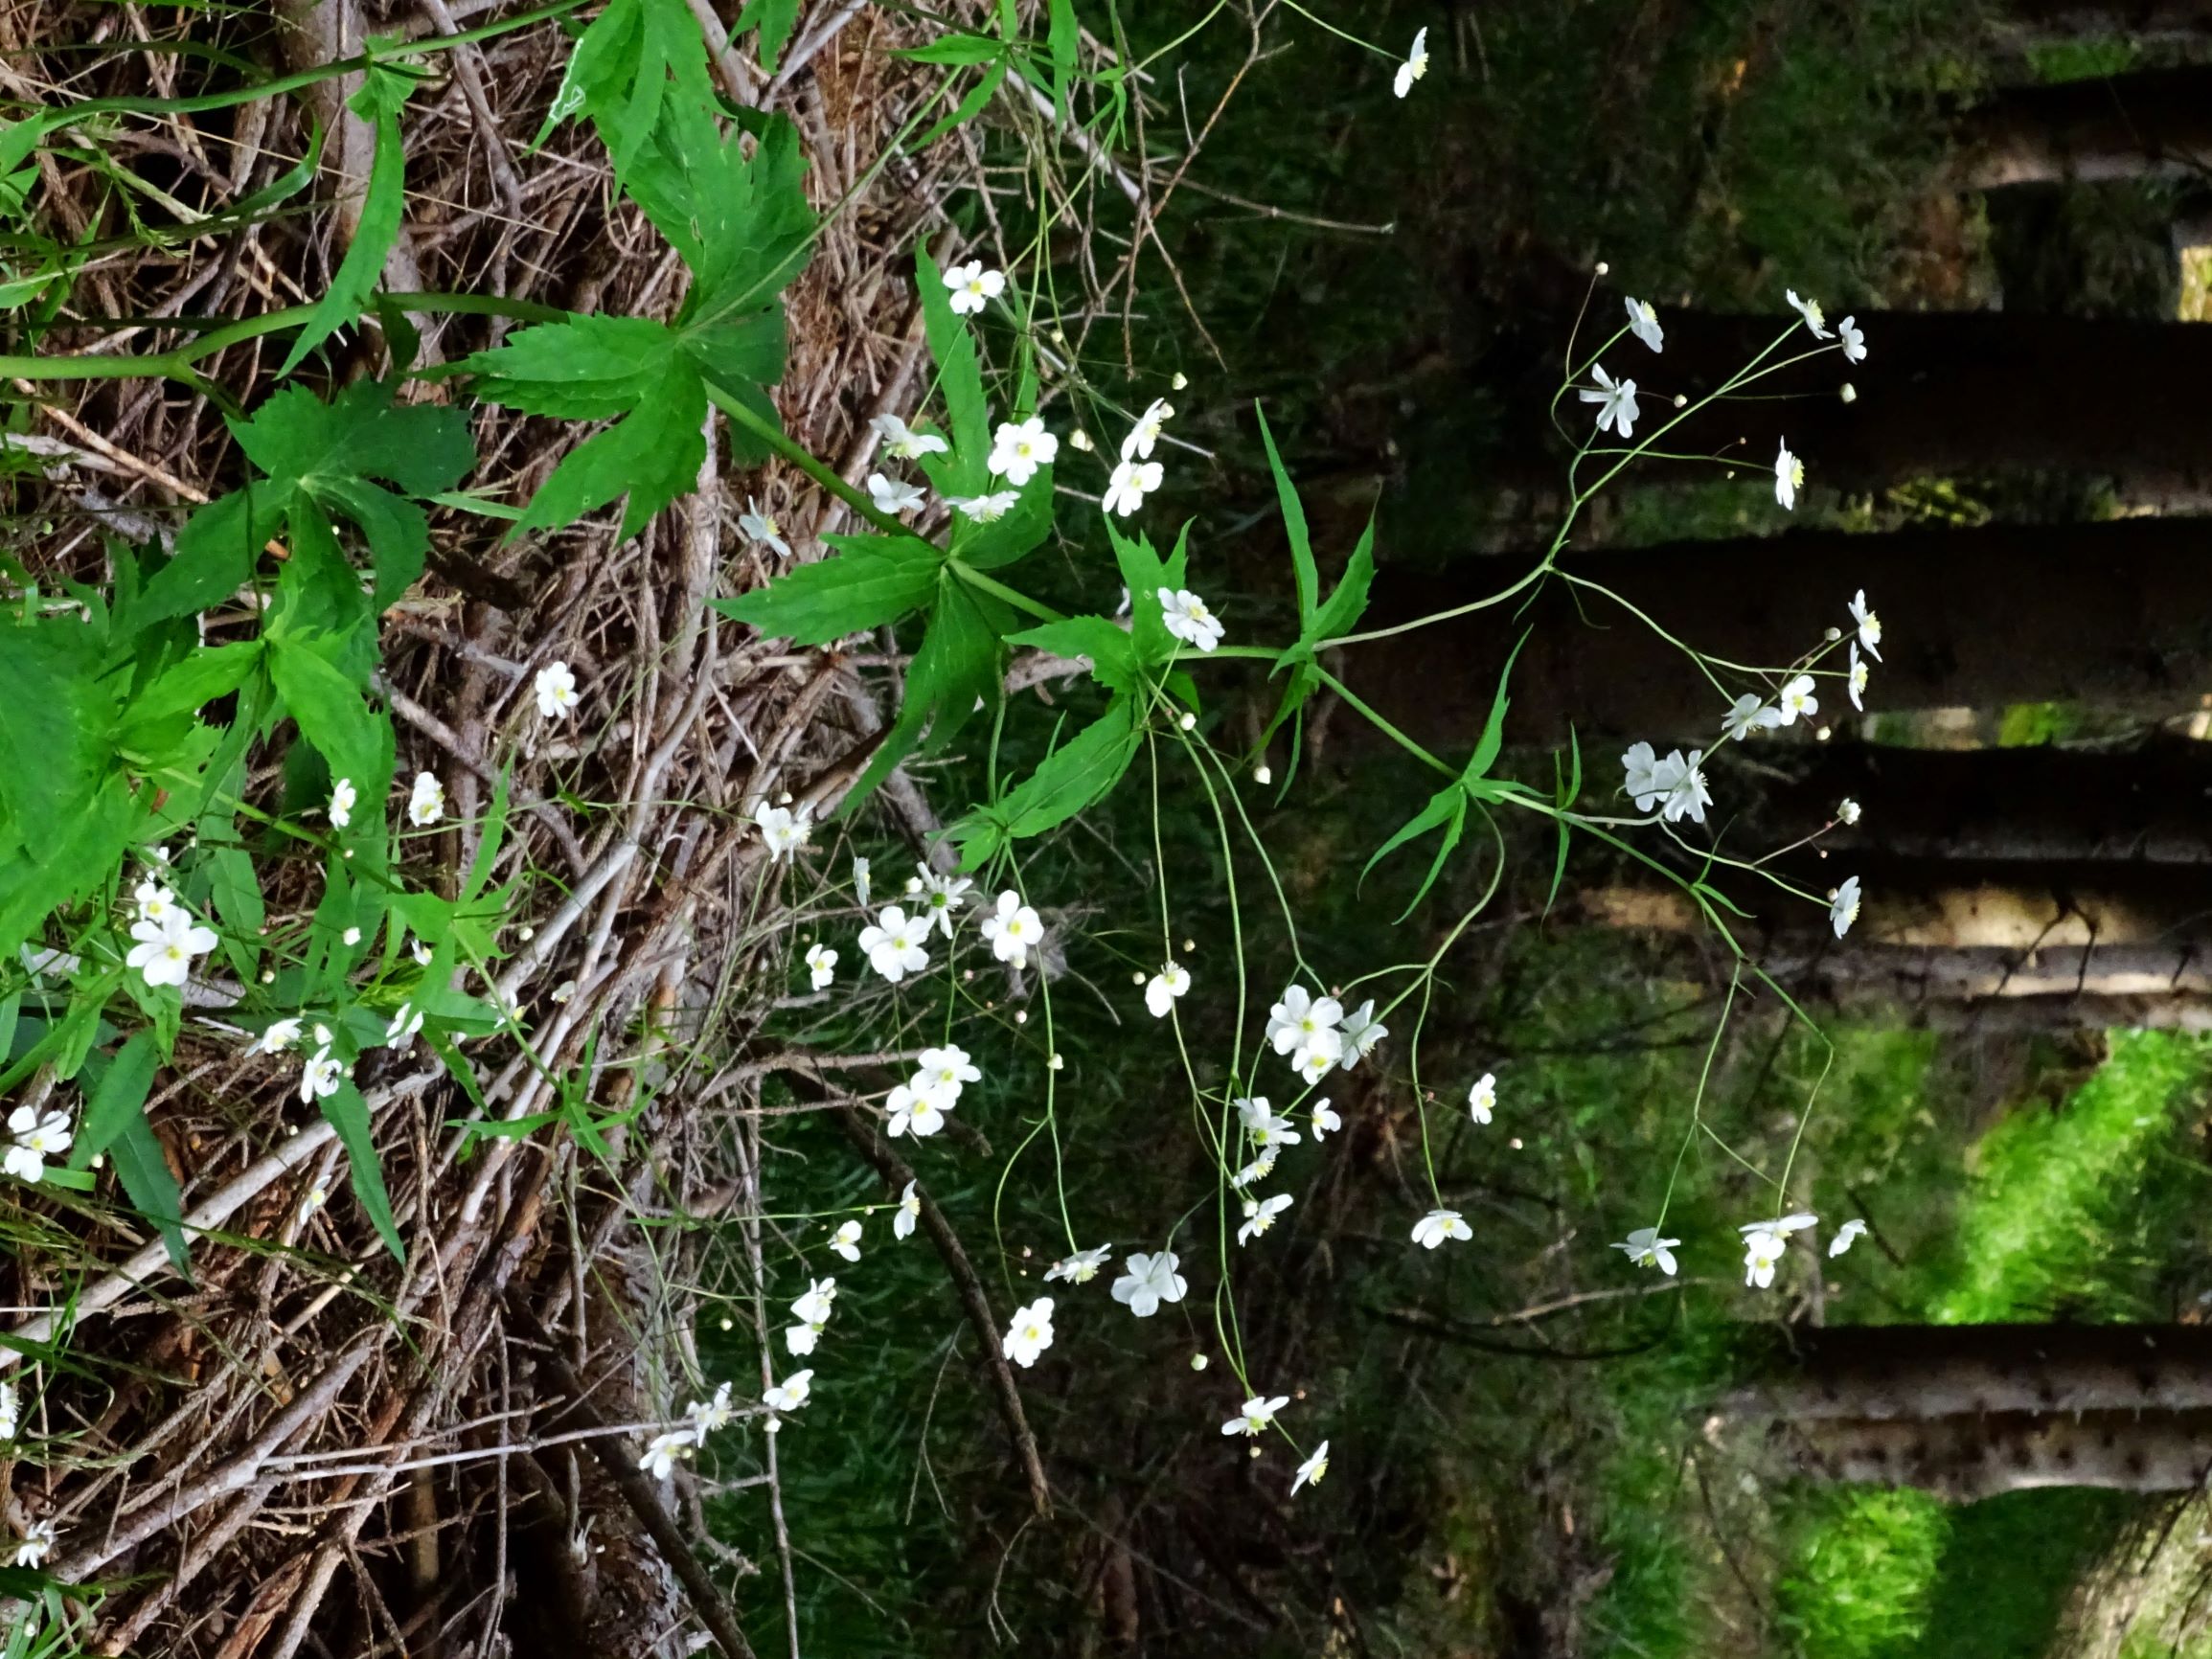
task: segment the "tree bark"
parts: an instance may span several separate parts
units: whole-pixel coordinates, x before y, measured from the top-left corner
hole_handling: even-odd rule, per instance
[[[1728,661],[1781,666],[1818,643],[1827,628],[1848,623],[1844,603],[1862,586],[1889,628],[1865,700],[1869,712],[1991,707],[2024,701],[2088,701],[2171,714],[2212,686],[2212,535],[2190,520],[2139,518],[2086,525],[1904,530],[1875,536],[1828,532],[1564,556],[1562,568],[1607,587],[1677,638]],[[1425,744],[1464,753],[1482,728],[1505,660],[1524,628],[1534,628],[1515,670],[1507,742],[1562,744],[1571,727],[1585,737],[1672,739],[1712,746],[1726,703],[1682,653],[1606,598],[1554,580],[1526,609],[1491,608],[1341,652],[1341,672],[1355,693]],[[1430,573],[1390,569],[1379,574],[1363,629],[1388,626],[1480,600],[1507,584],[1522,565],[1481,557]],[[1823,681],[1824,715],[1852,712],[1837,680]]]
[[[2212,32],[2212,0],[2012,0],[2004,9],[2004,23],[2015,31],[2037,37],[2053,39],[2102,36],[2136,38],[2185,35]]]
[[[2060,82],[2005,87],[1961,118],[1955,129],[1951,178],[1959,188],[1979,190],[2066,181],[2096,182],[2201,170],[2212,164],[2212,69],[2189,66]],[[2202,13],[2203,5],[2167,7],[2167,11]]]
[[[1825,746],[1797,778],[1769,785],[1760,807],[1760,830],[1776,845],[1794,840],[1832,823],[1837,802],[1849,796],[1864,809],[1859,824],[1830,829],[1821,843],[1838,855],[1879,852],[1896,856],[1999,861],[2137,861],[2155,864],[2212,864],[2212,742],[2162,736],[2131,748],[2090,751],[2044,746],[1948,751],[1840,742]]]
[[[2009,1491],[2050,1487],[2087,1487],[2148,1492],[2194,1490],[2212,1466],[2212,1410],[2177,1413],[2091,1412],[2074,1416],[2013,1413],[1941,1418],[1927,1421],[1832,1420],[1776,1426],[1773,1438],[1801,1471],[1836,1481],[1918,1488],[1954,1501],[1969,1502]]]

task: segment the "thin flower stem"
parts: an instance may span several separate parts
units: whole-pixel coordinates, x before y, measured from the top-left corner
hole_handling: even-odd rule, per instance
[[[949,558],[946,565],[957,578],[975,589],[992,595],[1043,621],[1054,622],[1064,620],[1060,613],[955,558]]]
[[[1338,680],[1314,664],[1314,673],[1344,701],[1400,745],[1431,768],[1448,777],[1457,778],[1460,772],[1430,753],[1368,706]]]

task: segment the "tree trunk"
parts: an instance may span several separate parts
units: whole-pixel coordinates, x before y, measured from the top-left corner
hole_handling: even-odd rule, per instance
[[[2137,861],[2155,864],[2212,864],[2212,743],[2163,736],[2132,748],[2089,751],[2043,746],[1948,751],[1840,742],[1825,746],[1797,779],[1768,785],[1760,809],[1760,830],[1776,845],[1797,839],[1832,821],[1837,802],[1849,796],[1864,809],[1859,825],[1831,829],[1821,843],[1839,856],[1876,851],[1895,856],[2005,861]]]
[[[1862,585],[1889,630],[1866,697],[1868,711],[1993,707],[2026,701],[2093,701],[2164,714],[2188,706],[2212,684],[2212,534],[2188,520],[2143,518],[2085,525],[1904,530],[1875,536],[1809,531],[1780,537],[1566,555],[1562,567],[1609,589],[1676,637],[1733,662],[1783,665],[1816,644],[1827,628],[1849,623],[1844,603]],[[1504,661],[1524,627],[1534,628],[1514,674],[1508,742],[1563,744],[1570,726],[1584,736],[1594,774],[1609,775],[1590,738],[1649,738],[1712,745],[1726,703],[1681,652],[1603,597],[1555,580],[1525,611],[1496,607],[1342,652],[1341,672],[1355,692],[1425,744],[1464,754],[1483,726]],[[1363,628],[1382,627],[1471,602],[1504,586],[1522,565],[1481,557],[1432,574],[1390,569],[1379,575]],[[1852,712],[1837,680],[1823,681],[1823,714],[1833,718]]]
[[[2093,182],[2201,170],[2212,164],[2212,69],[2195,66],[2133,72],[2110,77],[2004,88],[1963,117],[1955,129],[1951,178],[1960,188],[1983,190],[2018,185],[2073,181]]]
[[[2194,1490],[2212,1466],[2212,1410],[2179,1413],[2090,1412],[2075,1416],[2008,1413],[1912,1420],[1817,1420],[1801,1425],[1776,1425],[1773,1438],[1801,1471],[1831,1480],[1917,1488],[1961,1503],[2011,1491],[2046,1487],[2086,1487],[2147,1492]]]
[[[2014,31],[2035,37],[2053,39],[2105,36],[2118,38],[2182,36],[2212,32],[2212,0],[2010,0],[2003,10],[2003,23]]]

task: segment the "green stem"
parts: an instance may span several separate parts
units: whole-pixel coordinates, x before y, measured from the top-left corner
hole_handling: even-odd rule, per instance
[[[1016,608],[1046,622],[1064,620],[1060,613],[1024,594],[976,570],[955,557],[947,559],[947,567],[956,577],[977,590],[992,595]]]
[[[1399,744],[1430,767],[1448,777],[1456,778],[1459,774],[1456,770],[1431,754],[1416,741],[1402,733],[1361,700],[1338,680],[1315,665],[1314,673],[1350,706]]]

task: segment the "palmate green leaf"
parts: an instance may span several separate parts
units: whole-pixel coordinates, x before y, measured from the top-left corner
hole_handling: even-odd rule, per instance
[[[1571,769],[1565,777],[1561,777],[1559,759],[1554,753],[1555,784],[1554,803],[1561,815],[1557,819],[1557,846],[1552,878],[1544,908],[1546,917],[1562,887],[1568,858],[1570,834],[1565,813],[1573,807],[1581,792],[1582,771],[1578,737],[1570,727]]]
[[[1514,666],[1532,630],[1526,630],[1516,643],[1501,671],[1491,710],[1463,777],[1463,783],[1477,799],[1493,796],[1508,785],[1488,784],[1488,774],[1502,747],[1504,723],[1509,705],[1509,685]]]
[[[226,600],[249,579],[264,546],[276,534],[292,491],[257,483],[217,498],[195,511],[176,536],[172,559],[148,582],[133,614],[141,625],[194,614]]]
[[[322,1115],[332,1125],[346,1151],[352,1188],[388,1249],[402,1263],[406,1257],[376,1152],[367,1102],[349,1079],[318,1102]]]
[[[759,628],[766,638],[787,638],[802,645],[824,645],[864,629],[897,622],[930,602],[938,591],[943,557],[932,545],[912,538],[880,536],[827,537],[840,551],[837,557],[796,567],[764,588],[735,599],[713,602],[719,612]]]
[[[1420,888],[1397,920],[1402,921],[1433,886],[1448,856],[1462,837],[1470,801],[1458,780],[1436,792],[1422,810],[1398,830],[1369,858],[1361,873],[1361,883],[1377,863],[1396,850],[1430,830],[1441,827],[1445,832]]]
[[[1085,658],[1092,663],[1093,677],[1113,692],[1139,693],[1144,685],[1143,666],[1131,634],[1103,616],[1089,615],[1073,617],[1013,634],[1007,639],[1010,645],[1027,646],[1062,656]]]
[[[962,848],[961,869],[968,872],[984,866],[1014,841],[1038,835],[1065,823],[1106,796],[1128,771],[1140,740],[1139,701],[1135,696],[1115,695],[1103,716],[1051,754],[1027,779],[993,805],[969,812],[948,830]]]
[[[988,523],[973,521],[962,513],[955,513],[949,550],[953,557],[973,570],[987,571],[1004,568],[1028,556],[1051,534],[1054,521],[1054,467],[1042,466],[1019,491],[1017,501],[1004,515]],[[946,492],[937,476],[939,465],[949,458],[933,455],[922,458],[921,466],[942,494]],[[991,486],[1003,482],[991,478]]]
[[[456,371],[477,375],[474,393],[481,399],[523,412],[572,420],[602,420],[630,412],[655,391],[682,351],[676,336],[665,324],[650,319],[582,313],[559,323],[533,325],[511,333],[499,348],[471,354],[456,366]]]
[[[1109,518],[1105,521],[1124,583],[1131,599],[1131,637],[1140,661],[1150,670],[1171,663],[1179,648],[1179,642],[1168,632],[1157,595],[1159,589],[1181,590],[1186,584],[1188,526],[1179,534],[1174,552],[1163,561],[1141,532],[1134,539],[1125,536]]]
[[[90,623],[57,615],[16,625],[0,616],[0,814],[33,849],[54,842],[100,789],[108,773],[111,755],[108,737],[116,712],[116,686],[103,672],[105,645]]]
[[[236,691],[260,665],[264,649],[263,642],[256,639],[194,649],[161,672],[131,697],[121,716],[120,730],[125,747],[134,747],[129,734],[182,716],[196,714],[206,703]]]
[[[1010,629],[1014,616],[1004,602],[972,588],[941,571],[937,596],[924,638],[909,666],[903,702],[900,714],[870,764],[838,810],[849,813],[899,763],[925,742],[932,751],[941,751],[978,711],[997,701],[1001,687],[1001,637]]]
[[[952,447],[949,457],[931,458],[930,475],[940,493],[971,497],[985,493],[992,487],[988,463],[991,447],[991,428],[978,354],[971,332],[952,310],[941,271],[924,247],[917,247],[916,279],[921,298],[927,344],[938,370],[938,386],[946,401]]]
[[[594,123],[621,178],[658,126],[666,101],[704,107],[712,102],[704,38],[685,0],[612,0],[578,41],[535,148],[560,121],[581,112]]]
[[[372,62],[349,107],[374,125],[376,139],[374,156],[353,237],[327,291],[316,304],[277,373],[287,376],[310,352],[362,312],[380,277],[402,220],[404,200],[404,154],[399,115],[414,83],[407,75]]]
[[[324,758],[332,778],[352,779],[365,803],[378,800],[388,767],[389,721],[370,709],[353,680],[336,667],[332,659],[345,642],[326,634],[297,634],[281,629],[269,635],[268,668],[276,690],[303,735]]]
[[[617,499],[627,497],[617,540],[626,540],[671,502],[694,487],[705,452],[703,428],[708,403],[705,386],[689,363],[673,363],[657,391],[613,425],[590,438],[562,460],[510,530],[508,539],[529,532],[560,529]]]
[[[759,30],[759,58],[764,71],[772,76],[777,72],[781,54],[795,30],[800,0],[748,0],[732,31],[733,35],[741,34],[751,27]]]

